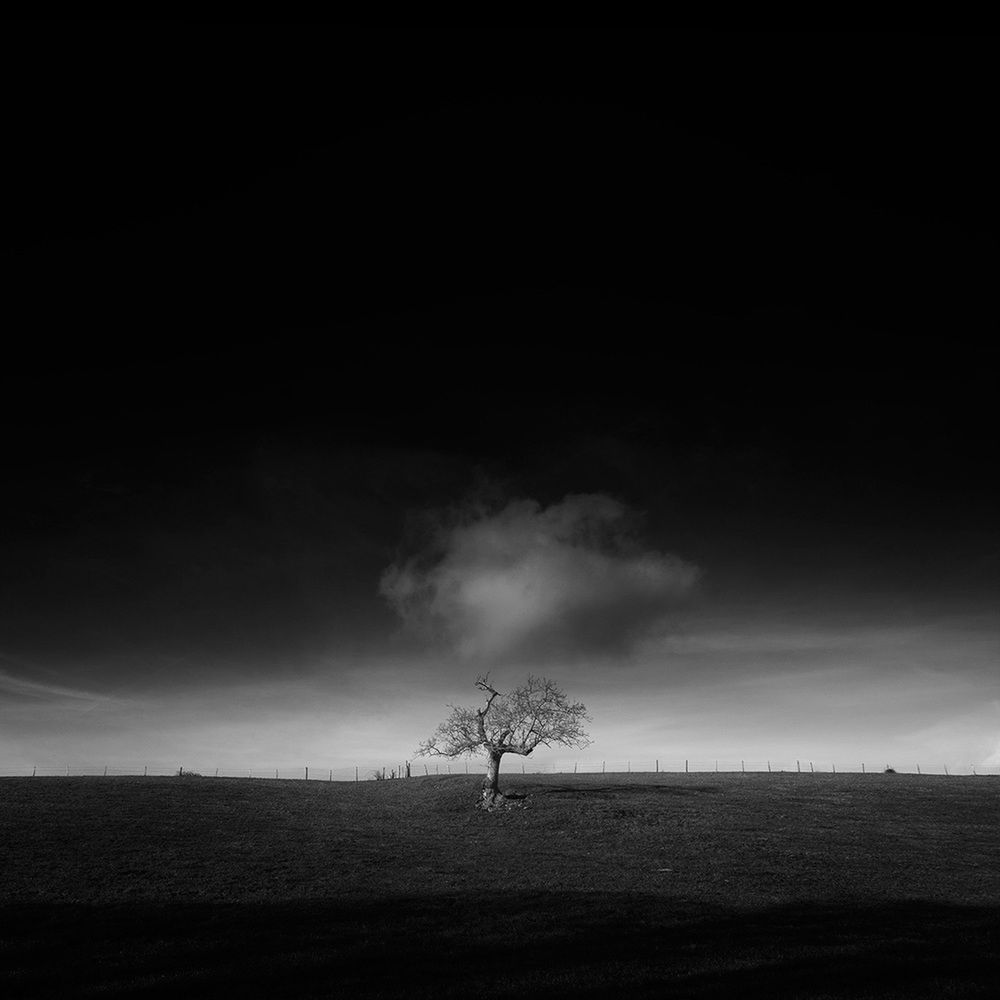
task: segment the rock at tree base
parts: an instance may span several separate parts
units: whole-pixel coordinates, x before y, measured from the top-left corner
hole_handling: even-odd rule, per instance
[[[477,804],[477,808],[487,811],[507,810],[525,807],[527,796],[522,794],[505,795],[499,792],[494,793],[488,789],[484,789]]]

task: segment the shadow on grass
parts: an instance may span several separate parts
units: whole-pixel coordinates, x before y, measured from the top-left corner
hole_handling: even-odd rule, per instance
[[[595,787],[589,787],[585,785],[544,785],[532,786],[529,790],[531,795],[557,795],[561,797],[588,799],[620,798],[622,794],[633,796],[654,796],[658,794],[674,796],[691,796],[707,793],[720,793],[723,789],[718,786],[693,785],[655,784],[605,784]]]
[[[481,898],[463,895],[389,899],[377,903],[318,901],[260,904],[145,903],[105,905],[21,904],[0,908],[0,936],[3,958],[0,987],[6,997],[138,996],[143,997],[494,997],[545,995],[550,998],[597,997],[942,997],[993,996],[1000,956],[1000,910],[897,900],[879,905],[799,904],[752,911],[711,910],[650,895],[562,893],[511,894]]]

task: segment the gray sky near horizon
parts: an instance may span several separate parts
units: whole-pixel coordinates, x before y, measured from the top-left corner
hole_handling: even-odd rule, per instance
[[[77,536],[54,557],[49,577],[66,588],[66,600],[21,617],[0,663],[0,739],[5,766],[128,765],[185,758],[189,767],[364,767],[408,758],[453,703],[475,703],[472,680],[487,668],[501,685],[514,685],[530,672],[553,677],[592,711],[592,748],[536,754],[537,760],[825,760],[848,767],[851,760],[1000,765],[999,625],[987,568],[976,561],[977,533],[894,525],[874,506],[844,529],[825,523],[810,531],[808,508],[800,508],[794,523],[763,515],[754,491],[726,507],[730,521],[711,536],[699,489],[686,501],[683,482],[649,474],[653,458],[631,456],[649,491],[621,489],[623,456],[606,440],[600,448],[618,461],[617,491],[551,493],[547,503],[510,485],[532,478],[526,462],[511,469],[507,479],[481,467],[453,492],[462,479],[453,456],[380,449],[329,456],[255,451],[239,477],[250,494],[234,511],[219,503],[217,479],[186,488],[199,516],[133,534],[116,518],[99,537],[107,554],[81,552],[96,539]],[[810,491],[809,483],[780,479],[757,478],[755,492]],[[587,462],[586,489],[597,479],[592,440],[577,445]],[[405,489],[436,499],[423,507],[397,502]],[[210,531],[200,520],[209,500],[223,515]],[[135,503],[135,487],[118,485],[112,503]]]

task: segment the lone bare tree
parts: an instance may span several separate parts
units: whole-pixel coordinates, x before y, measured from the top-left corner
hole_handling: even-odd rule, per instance
[[[590,743],[582,724],[590,720],[583,703],[570,703],[564,693],[551,680],[529,676],[526,683],[506,693],[495,690],[486,675],[476,679],[475,686],[487,699],[482,708],[451,707],[451,713],[430,738],[421,743],[417,753],[421,756],[437,755],[451,758],[464,754],[472,754],[485,750],[489,758],[488,771],[483,785],[482,805],[489,809],[503,799],[498,783],[502,756],[508,753],[527,756],[539,746],[559,745],[582,748]]]

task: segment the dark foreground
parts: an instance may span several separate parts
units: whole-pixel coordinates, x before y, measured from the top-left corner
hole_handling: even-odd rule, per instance
[[[510,785],[528,793],[525,808],[492,816],[472,810],[478,779],[459,776],[355,785],[229,779],[130,778],[9,779],[0,783],[0,992],[9,997],[131,996],[388,997],[955,997],[1000,995],[1000,779],[894,775],[660,775],[512,776]]]

